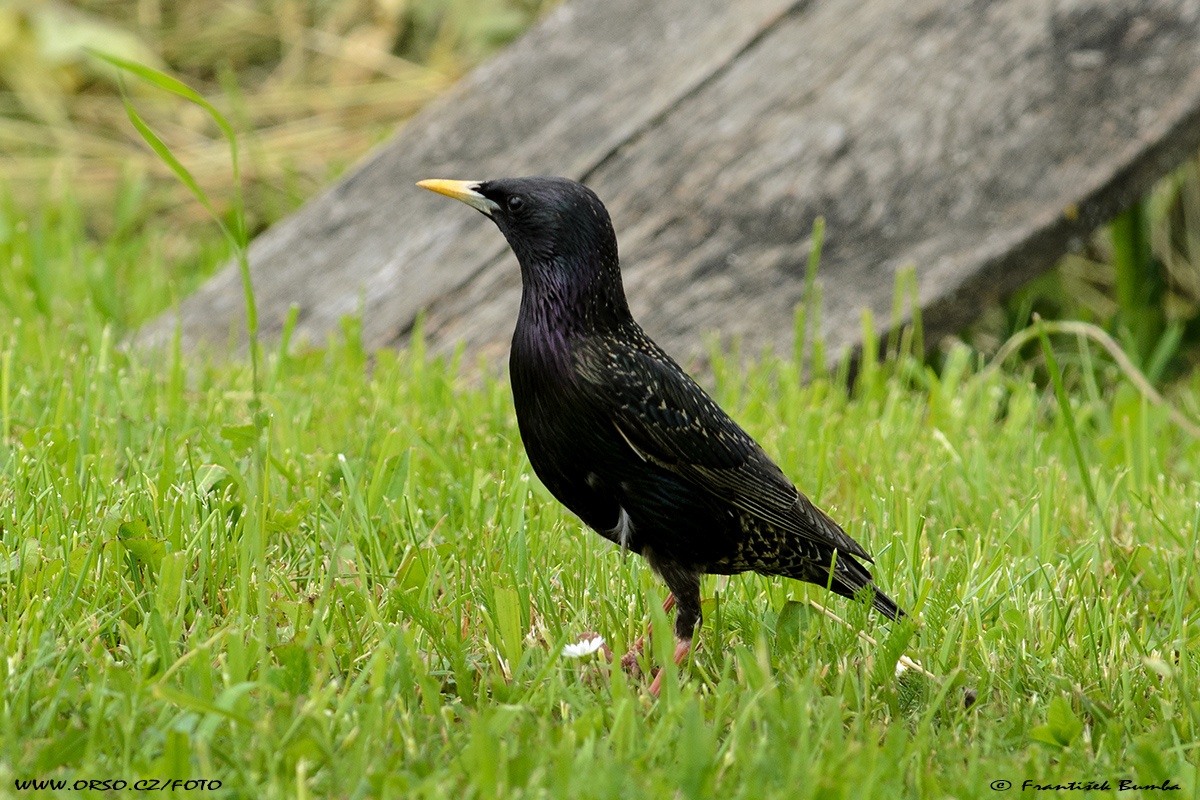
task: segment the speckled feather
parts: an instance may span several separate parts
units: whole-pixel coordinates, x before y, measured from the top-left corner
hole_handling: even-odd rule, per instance
[[[730,574],[753,571],[821,584],[848,598],[866,589],[875,608],[893,620],[904,613],[874,585],[870,572],[856,559],[871,560],[866,550],[804,496],[752,438],[638,326],[630,314],[622,286],[616,240],[607,211],[592,191],[562,178],[520,178],[470,184],[476,194],[467,200],[493,219],[515,251],[522,271],[523,295],[510,358],[510,371],[519,427],[532,467],[551,493],[601,535],[645,557],[677,599],[676,635],[689,641],[700,618],[699,577],[705,573]]]

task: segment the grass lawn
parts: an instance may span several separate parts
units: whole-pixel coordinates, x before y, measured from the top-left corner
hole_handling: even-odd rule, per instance
[[[791,476],[876,555],[878,582],[919,621],[890,627],[861,607],[795,582],[748,576],[704,583],[705,615],[693,660],[669,671],[661,700],[648,698],[645,681],[608,668],[595,656],[568,660],[559,653],[583,631],[601,631],[619,652],[651,621],[662,631],[662,587],[638,558],[623,556],[562,509],[532,475],[518,438],[507,383],[428,358],[420,351],[364,353],[350,321],[336,340],[292,354],[267,352],[256,398],[245,359],[123,352],[121,334],[165,296],[173,268],[151,232],[121,232],[97,246],[67,205],[26,216],[6,203],[0,221],[0,796],[52,796],[22,781],[99,782],[71,796],[133,796],[135,780],[179,781],[167,793],[203,797],[1054,797],[1022,783],[1110,786],[1061,792],[1065,796],[1136,796],[1119,782],[1170,787],[1142,795],[1200,797],[1200,573],[1200,445],[1139,394],[1107,361],[1069,337],[1052,341],[1066,377],[1065,407],[1022,360],[985,369],[967,348],[952,349],[939,371],[901,356],[865,372],[851,395],[834,374],[801,383],[796,363],[764,357],[744,368],[717,353],[709,387]],[[1200,415],[1200,377],[1176,384],[1170,400],[1193,419]],[[892,674],[901,651],[939,678]],[[671,636],[661,635],[648,658],[670,664]],[[812,598],[849,621],[841,626],[813,610]]]

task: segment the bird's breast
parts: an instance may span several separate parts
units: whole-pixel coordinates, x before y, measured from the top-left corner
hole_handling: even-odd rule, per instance
[[[518,425],[523,443],[533,470],[554,496],[594,529],[603,530],[617,525],[620,510],[615,498],[601,485],[588,481],[589,473],[603,467],[605,420],[598,417],[572,368],[569,346],[565,339],[553,335],[531,336],[518,327],[510,357],[510,376]]]

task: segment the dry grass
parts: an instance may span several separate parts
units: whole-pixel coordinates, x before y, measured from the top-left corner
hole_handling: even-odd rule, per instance
[[[311,195],[474,65],[522,31],[551,2],[540,0],[247,0],[215,4],[202,0],[82,0],[72,5],[20,0],[0,12],[0,154],[5,182],[18,201],[31,207],[71,196],[100,236],[112,232],[114,198],[133,196],[141,219],[166,213],[175,225],[202,222],[202,213],[132,129],[123,110],[116,78],[85,51],[88,46],[163,67],[195,87],[238,124],[242,134],[251,229],[261,228]],[[129,90],[140,112],[215,198],[232,196],[232,176],[225,142],[200,109],[132,84]]]

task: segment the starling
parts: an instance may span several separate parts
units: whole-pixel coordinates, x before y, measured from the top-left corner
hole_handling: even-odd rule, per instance
[[[589,188],[565,178],[534,177],[483,181],[424,180],[417,185],[461,201],[487,215],[503,233],[519,261],[523,290],[510,356],[510,377],[520,434],[535,473],[557,499],[603,537],[643,557],[671,590],[665,608],[675,604],[676,664],[685,659],[701,617],[700,579],[703,574],[735,574],[749,571],[792,578],[824,586],[845,597],[867,592],[874,608],[892,620],[904,614],[875,584],[860,560],[872,562],[868,552],[794,486],[767,454],[632,318],[623,289],[616,237],[606,208]]]

